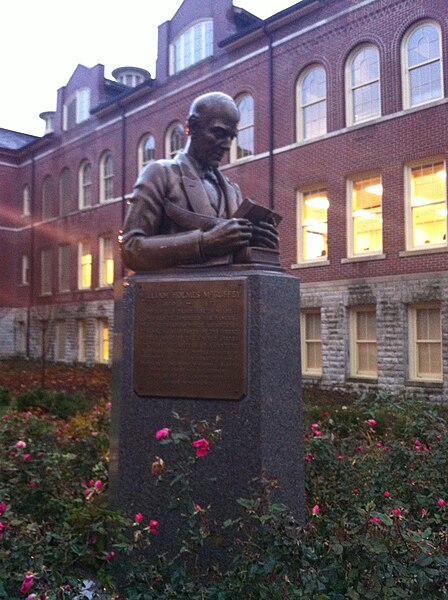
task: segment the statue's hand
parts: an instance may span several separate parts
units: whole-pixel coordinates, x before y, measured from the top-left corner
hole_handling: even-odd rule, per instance
[[[273,224],[267,222],[261,221],[257,225],[253,225],[253,229],[252,236],[250,243],[251,246],[266,247],[264,248],[278,249],[279,245],[279,237],[278,232],[276,228]]]
[[[203,233],[202,244],[202,250],[206,258],[217,257],[232,253],[246,246],[248,246],[251,240],[253,230],[253,226],[247,219],[239,219],[233,218],[222,223]]]

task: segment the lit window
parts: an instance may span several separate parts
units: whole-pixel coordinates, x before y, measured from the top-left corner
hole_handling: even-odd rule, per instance
[[[155,159],[155,139],[153,135],[147,134],[141,140],[138,146],[138,171],[140,172],[144,166]]]
[[[254,102],[251,95],[246,94],[235,100],[239,111],[240,117],[237,134],[236,138],[233,141],[231,149],[231,160],[234,161],[245,157],[254,155]]]
[[[302,312],[301,319],[302,358],[302,369],[305,374],[318,375],[322,374],[322,349],[321,326],[321,315],[320,310],[306,310]]]
[[[347,62],[346,76],[348,88],[347,107],[347,120],[348,124],[353,124],[365,121],[380,116],[381,112],[379,52],[374,46],[363,46],[355,52]]]
[[[60,292],[65,292],[70,290],[70,245],[64,245],[59,247],[58,262],[58,283]]]
[[[194,24],[176,38],[170,46],[170,75],[174,74],[187,68],[213,54],[213,20],[205,20]]]
[[[96,352],[96,361],[102,363],[107,363],[109,360],[109,328],[108,321],[105,317],[97,320]]]
[[[298,262],[309,261],[325,261],[328,257],[327,237],[328,233],[328,213],[329,203],[326,189],[317,189],[299,193],[298,204]]]
[[[23,254],[21,258],[21,284],[24,285],[29,285],[29,277],[30,271],[29,256],[25,254]]]
[[[80,319],[77,321],[78,339],[78,347],[77,358],[79,362],[86,362],[86,322],[84,319]]]
[[[446,246],[447,220],[446,173],[444,161],[438,161],[409,167],[406,171],[407,177],[407,197],[408,202],[407,219],[407,249],[421,249],[442,246]]]
[[[349,242],[349,256],[355,256],[373,254],[378,254],[382,252],[382,188],[381,179],[378,175],[373,177],[362,178],[349,181],[349,234],[348,238]]]
[[[42,219],[44,220],[53,217],[53,205],[54,201],[53,190],[53,182],[50,176],[48,174],[43,181],[42,188]]]
[[[303,140],[308,139],[324,135],[327,131],[326,85],[326,73],[323,67],[311,67],[299,78],[297,90],[298,106],[298,139]]]
[[[22,195],[22,215],[25,216],[29,216],[31,207],[30,204],[30,189],[28,185],[23,186]]]
[[[41,251],[41,295],[50,295],[52,292],[52,251],[48,249]]]
[[[376,329],[376,314],[375,307],[364,307],[351,310],[351,375],[359,377],[377,377],[377,352]]]
[[[99,250],[100,258],[99,272],[100,274],[100,285],[101,287],[112,285],[114,280],[114,270],[113,247],[113,237],[105,236],[100,238]]]
[[[90,89],[86,88],[83,88],[76,91],[68,100],[64,105],[63,116],[64,122],[63,124],[65,131],[88,119],[90,115]]]
[[[78,289],[88,289],[91,287],[92,279],[92,256],[91,252],[90,243],[86,241],[81,241],[78,246]]]
[[[101,201],[106,201],[114,198],[114,181],[113,162],[113,158],[112,153],[106,152],[103,156],[100,162],[100,195]]]
[[[167,158],[174,158],[179,151],[183,148],[184,142],[184,129],[181,123],[175,123],[170,126],[168,130],[165,138],[166,142],[165,154]]]
[[[60,175],[59,186],[60,215],[62,216],[66,215],[70,212],[71,206],[72,195],[71,188],[71,174],[69,168],[64,168]]]
[[[404,104],[405,108],[421,105],[443,97],[442,61],[441,42],[441,35],[439,26],[433,23],[424,23],[411,30],[404,40],[402,57],[403,61],[404,88]]]
[[[86,161],[81,164],[78,175],[79,203],[79,208],[82,209],[92,206],[92,168],[89,162]]]
[[[440,306],[436,305],[423,305],[410,308],[409,313],[410,320],[409,324],[410,340],[410,378],[420,380],[443,381],[442,364],[441,321],[441,313]]]
[[[67,340],[67,328],[65,320],[60,320],[56,322],[55,356],[55,361],[65,361],[67,358],[66,352]]]

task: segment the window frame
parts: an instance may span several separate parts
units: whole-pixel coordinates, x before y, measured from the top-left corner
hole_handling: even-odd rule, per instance
[[[53,255],[52,250],[48,248],[43,248],[40,253],[41,276],[40,287],[40,296],[48,296],[52,295],[53,261]]]
[[[92,259],[92,251],[91,244],[90,240],[80,240],[78,243],[78,263],[77,286],[78,290],[90,290],[92,287],[92,268],[93,264]],[[84,277],[86,274],[86,281],[89,280],[89,284],[84,286]],[[83,260],[84,255],[85,257],[89,257],[91,259]],[[85,250],[89,250],[86,253]]]
[[[30,257],[29,255],[25,253],[21,255],[21,276],[20,280],[22,286],[29,286],[30,284]]]
[[[407,251],[413,251],[424,252],[428,250],[448,247],[447,239],[443,240],[439,243],[433,243],[417,245],[414,242],[413,208],[419,208],[419,205],[412,207],[412,173],[414,169],[428,167],[432,165],[433,167],[438,164],[442,164],[445,175],[442,179],[444,180],[445,208],[440,210],[448,211],[448,190],[446,172],[447,174],[447,163],[443,158],[433,157],[427,159],[414,161],[405,165],[404,170],[405,213],[405,242]],[[445,213],[445,238],[447,237],[448,229],[448,217]],[[428,202],[427,205],[429,206],[437,202]]]
[[[110,234],[106,234],[99,237],[99,287],[112,287],[114,282],[114,269],[115,265],[114,256],[114,251],[113,236]],[[107,281],[107,276],[109,269],[106,262],[110,260],[112,261],[112,281]],[[111,257],[108,258],[105,256],[106,246],[110,241],[110,249]]]
[[[54,217],[54,186],[52,177],[48,173],[42,181],[42,198],[41,217],[42,221],[48,220]]]
[[[422,303],[408,306],[408,321],[409,333],[408,338],[409,360],[409,377],[411,381],[419,382],[438,383],[443,383],[443,357],[442,334],[442,308],[440,303]],[[418,342],[430,344],[438,344],[439,348],[439,355],[440,369],[439,376],[435,375],[420,375],[418,365]],[[428,338],[425,340],[418,340],[417,335],[417,310],[433,310],[438,309],[439,319],[439,336],[437,340]]]
[[[68,215],[71,211],[72,205],[72,181],[71,172],[68,167],[64,167],[61,171],[59,177],[59,216],[64,216]]]
[[[87,359],[87,324],[86,319],[77,319],[77,362],[82,363],[86,363]]]
[[[97,363],[104,364],[108,364],[110,360],[110,325],[108,317],[100,317],[96,319],[96,328],[95,351],[95,359]]]
[[[150,133],[145,133],[141,138],[138,144],[137,160],[138,168],[138,175],[146,165],[155,160],[155,152],[156,148],[155,137]],[[152,139],[152,146],[151,150],[153,155],[152,158],[145,160],[145,156],[146,144]]]
[[[357,258],[365,256],[381,256],[383,253],[383,244],[384,240],[383,229],[383,187],[381,174],[377,172],[370,172],[361,174],[347,179],[347,256],[350,258]],[[371,185],[381,185],[381,194],[377,194],[380,198],[380,205],[379,218],[381,222],[381,227],[380,231],[381,237],[381,244],[380,249],[376,250],[359,252],[355,252],[355,220],[356,218],[354,208],[354,184],[375,179],[380,179],[378,184]]]
[[[301,342],[302,364],[302,374],[308,376],[321,377],[323,372],[322,349],[322,313],[321,308],[306,308],[301,311]],[[310,316],[317,316],[318,314],[319,318],[320,338],[308,338],[307,335],[308,330],[307,323],[307,318]],[[309,348],[310,344],[320,344],[320,368],[309,368],[308,366],[310,353]]]
[[[22,188],[22,215],[23,217],[27,217],[31,215],[31,197],[30,186],[26,183]]]
[[[330,203],[328,197],[328,188],[323,184],[297,191],[297,196],[296,213],[297,217],[296,226],[297,252],[297,264],[323,264],[327,263],[329,259],[328,252],[328,222]],[[306,258],[306,253],[305,246],[306,242],[305,229],[307,227],[304,223],[304,210],[303,206],[306,202],[306,196],[312,196],[317,195],[317,198],[324,199],[324,194],[328,205],[320,209],[326,211],[326,220],[318,223],[326,223],[326,233],[319,233],[323,236],[324,246],[322,251],[326,254],[310,258]]]
[[[421,107],[444,98],[444,79],[442,31],[438,22],[431,20],[423,20],[413,25],[406,33],[402,41],[401,48],[401,64],[402,86],[402,100],[404,109],[408,109]],[[438,58],[429,60],[413,67],[409,67],[408,52],[408,46],[410,39],[417,30],[426,26],[432,26],[437,31],[439,46],[439,54]],[[418,103],[412,103],[411,82],[410,71],[421,68],[437,61],[439,62],[439,71],[440,93],[438,97]]]
[[[63,106],[63,130],[67,131],[75,127],[79,124],[89,119],[90,115],[90,105],[91,97],[90,88],[86,87],[82,87],[77,89],[74,93],[69,96]],[[74,117],[72,121],[69,111],[74,102]]]
[[[328,133],[327,91],[327,73],[325,68],[323,65],[314,63],[305,68],[298,78],[296,88],[296,106],[297,116],[296,121],[297,141],[305,141],[318,138]],[[304,103],[303,100],[304,82],[312,73],[318,71],[323,72],[324,76],[325,95],[317,100],[312,102]],[[325,108],[324,109],[325,116],[322,120],[325,124],[324,128],[326,130],[313,135],[306,135],[306,126],[305,111],[310,108],[324,103]]]
[[[364,305],[362,306],[350,307],[349,320],[350,352],[350,376],[355,378],[372,380],[378,378],[378,360],[377,311],[375,305]],[[376,369],[373,371],[362,371],[360,367],[360,360],[359,349],[361,344],[375,344]],[[358,333],[358,315],[367,313],[374,314],[375,332],[375,339],[360,339]]]
[[[68,244],[58,245],[58,290],[60,293],[69,292],[71,288],[71,268],[70,270],[71,262],[71,246]],[[64,258],[64,253],[67,255]]]
[[[171,123],[166,132],[165,137],[165,157],[168,159],[173,159],[179,151],[183,148],[185,141],[185,129],[180,121],[176,121]],[[172,143],[174,139],[173,136],[176,129],[182,130],[182,138],[180,146],[175,149]]]
[[[100,161],[100,202],[103,203],[110,201],[114,199],[114,158],[111,151],[107,150],[102,155]],[[106,172],[109,167],[111,172]]]
[[[346,117],[347,126],[351,126],[369,122],[382,116],[381,80],[381,58],[379,50],[375,44],[370,43],[366,43],[360,45],[353,49],[347,59],[345,67]],[[378,75],[377,79],[373,79],[356,84],[353,81],[352,72],[353,64],[358,56],[367,49],[371,49],[375,51],[378,63]],[[377,83],[378,87],[378,109],[376,113],[362,118],[356,118],[355,111],[355,101],[354,96],[356,91],[365,88],[375,85]]]
[[[255,103],[252,94],[245,92],[237,96],[235,100],[240,115],[240,119],[238,123],[236,136],[232,141],[230,152],[230,162],[236,162],[251,157],[255,155]],[[238,141],[247,133],[249,133],[250,150],[248,154],[239,155],[239,151],[240,147]],[[247,99],[250,104],[248,111],[247,122],[245,122],[245,116],[242,111],[241,106]]]
[[[67,323],[65,319],[59,319],[56,321],[55,334],[55,339],[54,358],[56,362],[67,362],[68,359],[67,354],[68,339],[67,330]]]
[[[93,205],[93,196],[92,192],[93,188],[93,171],[91,162],[85,159],[81,164],[78,171],[78,206],[79,210],[83,210],[89,208]],[[85,174],[87,167],[90,171],[90,180],[86,181]],[[89,198],[89,201],[86,199]]]
[[[214,51],[214,24],[213,19],[208,18],[201,19],[191,23],[175,37],[169,46],[169,76],[174,75],[187,69],[195,65],[213,55]],[[200,38],[201,46],[198,57],[195,56],[196,52],[196,39],[195,34],[197,30],[200,30]],[[191,61],[188,57],[188,49],[190,51]],[[190,42],[190,49],[186,46]],[[192,38],[188,41],[188,37]]]

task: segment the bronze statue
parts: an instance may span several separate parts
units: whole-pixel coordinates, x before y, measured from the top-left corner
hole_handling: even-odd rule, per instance
[[[225,153],[229,151],[233,139],[236,135],[239,118],[238,108],[231,97],[218,91],[199,96],[192,104],[188,118],[186,131],[189,136],[185,148],[173,160],[158,160],[147,165],[138,178],[134,188],[129,209],[126,216],[121,237],[122,256],[125,265],[135,271],[147,271],[187,265],[223,264],[232,262],[232,258],[241,250],[251,246],[274,250],[278,249],[278,234],[273,221],[258,221],[254,223],[245,218],[232,218],[243,200],[239,187],[218,172],[218,167]]]

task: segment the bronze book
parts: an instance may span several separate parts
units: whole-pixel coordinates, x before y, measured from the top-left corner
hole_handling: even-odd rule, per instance
[[[245,198],[242,204],[240,205],[232,216],[234,218],[243,218],[248,219],[251,223],[256,224],[263,221],[273,224],[277,227],[282,220],[282,216],[268,208],[257,203],[249,198]]]

